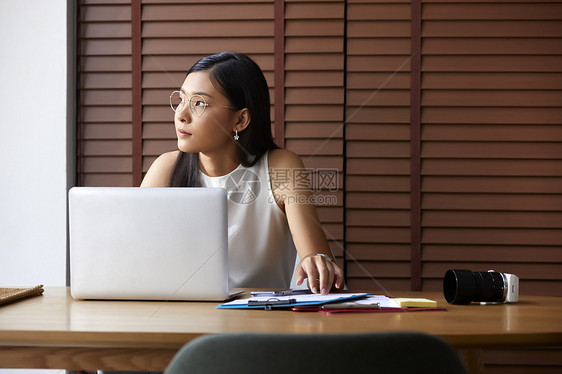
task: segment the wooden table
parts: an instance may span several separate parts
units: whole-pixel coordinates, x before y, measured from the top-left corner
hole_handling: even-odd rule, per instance
[[[520,297],[520,302],[515,304],[454,306],[446,304],[440,293],[395,292],[395,296],[417,296],[438,300],[438,305],[447,307],[448,311],[405,313],[378,313],[329,315],[307,312],[215,309],[217,303],[205,302],[76,301],[72,299],[65,287],[46,288],[44,295],[0,307],[0,367],[11,368],[93,369],[114,370],[163,370],[178,349],[191,340],[204,334],[240,332],[299,333],[352,333],[386,331],[421,331],[442,337],[458,349],[467,350],[469,370],[477,373],[481,368],[478,363],[478,350],[485,347],[544,346],[562,346],[562,297]]]

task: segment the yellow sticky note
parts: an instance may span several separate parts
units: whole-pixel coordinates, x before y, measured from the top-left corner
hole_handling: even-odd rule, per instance
[[[392,299],[394,300],[402,307],[434,307],[438,306],[436,301],[423,298],[396,298]]]

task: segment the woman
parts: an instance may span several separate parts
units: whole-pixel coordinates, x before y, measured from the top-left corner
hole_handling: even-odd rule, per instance
[[[141,187],[225,187],[229,193],[228,208],[230,287],[273,288],[289,288],[295,261],[295,247],[301,260],[295,271],[296,284],[300,285],[308,277],[308,287],[315,293],[327,294],[332,287],[340,288],[343,283],[343,272],[334,262],[314,206],[310,202],[311,191],[298,188],[294,171],[304,169],[303,163],[297,155],[287,150],[280,149],[274,144],[271,132],[269,91],[266,80],[257,64],[243,54],[224,52],[203,58],[189,70],[180,90],[171,94],[170,103],[175,112],[174,120],[179,150],[163,154],[152,164],[142,183]]]

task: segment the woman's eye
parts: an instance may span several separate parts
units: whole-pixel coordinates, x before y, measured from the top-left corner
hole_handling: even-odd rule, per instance
[[[206,104],[204,102],[200,100],[196,100],[194,104],[195,107],[202,107]]]

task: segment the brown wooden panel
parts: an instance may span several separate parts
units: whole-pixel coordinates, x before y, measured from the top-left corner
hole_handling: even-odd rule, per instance
[[[357,266],[354,262],[348,264],[348,272],[351,277],[371,277],[380,280],[384,286],[385,285],[384,278],[395,278],[408,277],[409,275],[410,266],[409,262],[398,262],[366,261],[362,261],[361,266]]]
[[[100,23],[83,23],[80,28],[80,36],[85,39],[96,38],[131,38],[131,26],[130,22],[115,22],[110,24]]]
[[[464,20],[468,19],[475,20],[552,20],[557,20],[561,18],[562,10],[562,4],[548,4],[542,3],[530,2],[526,4],[499,4],[489,3],[445,4],[433,4],[429,3],[424,5],[422,16],[424,20]]]
[[[546,160],[542,159],[536,160],[502,160],[486,159],[482,160],[466,159],[433,159],[422,161],[422,175],[443,175],[476,176],[547,176],[558,177],[561,175],[562,165],[560,161],[556,160]]]
[[[410,192],[410,178],[406,176],[352,176],[348,175],[346,182],[346,191],[352,191],[367,192],[371,191],[376,192]]]
[[[455,89],[459,90],[486,89],[501,89],[505,90],[509,89],[552,90],[557,90],[562,84],[562,73],[504,73],[500,74],[488,73],[435,73],[429,72],[422,75],[422,86],[426,89]]]
[[[562,263],[562,252],[558,246],[535,246],[513,245],[509,246],[505,245],[457,245],[453,246],[447,245],[425,245],[423,248],[422,256],[425,261],[431,261],[460,262],[462,261],[475,262],[484,260],[494,262],[500,262],[509,260],[509,262],[529,262],[529,256],[532,256],[533,262],[549,262]]]
[[[348,34],[356,38],[359,37],[376,37],[380,38],[389,37],[410,37],[410,23],[407,21],[389,21],[383,20],[371,21],[350,22],[348,28]]]
[[[285,103],[288,105],[295,104],[299,105],[310,104],[332,104],[339,108],[344,100],[344,90],[340,87],[329,88],[323,87],[308,87],[306,88],[297,88],[299,89],[290,88],[286,89]]]
[[[381,4],[348,4],[348,21],[373,20],[410,20],[410,8],[409,4],[379,3]]]
[[[121,21],[131,21],[131,9],[130,5],[122,4],[117,5],[110,5],[88,6],[87,9],[83,9],[81,15],[81,22],[97,22],[108,21],[112,22]]]
[[[143,54],[153,54],[157,55],[162,54],[172,54],[176,55],[191,54],[206,55],[214,53],[224,50],[231,50],[242,51],[245,53],[273,53],[272,39],[268,37],[259,37],[261,36],[242,38],[240,37],[231,39],[223,36],[222,38],[213,38],[211,44],[206,38],[180,38],[171,40],[147,39],[143,40]]]
[[[126,173],[124,174],[132,173],[132,166],[130,157],[85,157],[83,161],[82,167],[90,173]]]
[[[450,192],[473,193],[483,192],[488,193],[522,193],[551,194],[559,194],[562,190],[562,177],[550,177],[546,178],[536,177],[497,177],[487,176],[483,177],[467,176],[427,176],[422,179],[422,189],[426,192]]]
[[[285,37],[322,36],[341,36],[343,33],[343,23],[338,19],[307,19],[305,20],[295,20],[287,21],[285,27]]]
[[[377,282],[376,282],[369,278],[360,278],[356,275],[352,277],[346,283],[349,289],[354,290],[359,290],[376,294],[385,294],[386,292],[397,291],[405,291],[410,290],[410,279],[390,279],[383,277],[377,277]],[[379,287],[382,285],[383,288]]]
[[[85,157],[88,156],[130,156],[132,153],[132,146],[131,141],[119,140],[101,140],[99,141],[91,140],[82,142],[82,150],[81,155]]]
[[[285,6],[285,20],[302,19],[311,19],[324,18],[328,19],[330,18],[341,19],[344,12],[344,6],[343,2],[331,2],[323,1],[321,5],[322,11],[319,11],[319,5],[312,3],[294,3],[288,2]]]
[[[285,56],[285,71],[330,71],[343,69],[343,57],[341,53],[323,53],[321,54],[289,54]]]
[[[422,230],[422,237],[423,243],[442,244],[485,244],[526,245],[557,245],[562,246],[562,230],[558,229],[504,229],[494,228],[493,230],[485,228],[426,228]],[[562,275],[562,272],[557,273]]]
[[[410,77],[408,73],[404,73],[398,66],[396,71],[385,73],[368,73],[364,72],[358,73],[347,73],[348,81],[348,87],[355,89],[370,89],[374,91],[382,89],[410,89]],[[408,62],[408,58],[405,58],[405,62]]]
[[[350,158],[347,162],[347,171],[348,175],[410,175],[410,165],[409,160],[403,159],[356,159]]]
[[[343,125],[340,123],[321,123],[311,122],[307,123],[295,122],[291,122],[286,124],[285,135],[286,139],[297,138],[341,138],[343,134]]]
[[[409,123],[410,117],[410,109],[407,107],[371,107],[366,106],[362,107],[348,107],[346,118],[346,123],[352,122],[355,123],[382,123],[386,124],[393,123]]]
[[[424,38],[424,50],[426,54],[431,55],[493,55],[497,54],[510,55],[560,55],[562,51],[562,45],[557,39],[537,38]]]
[[[123,174],[119,173],[113,174],[106,174],[108,173],[98,174],[84,173],[81,177],[82,185],[86,186],[105,187],[130,187],[132,184],[132,174]]]
[[[534,90],[515,91],[509,90],[489,90],[483,91],[479,90],[473,91],[445,90],[427,90],[423,92],[422,101],[422,105],[427,106],[452,107],[553,107],[557,107],[562,101],[562,93],[558,91]]]
[[[410,224],[410,218],[409,211],[403,210],[368,210],[348,209],[346,213],[347,225],[358,227],[356,226],[397,227],[408,227]]]
[[[537,211],[558,211],[562,210],[562,202],[559,195],[552,194],[548,195],[531,194],[527,195],[515,194],[483,194],[443,193],[424,193],[422,200],[422,209],[461,210],[478,210]]]
[[[286,144],[286,148],[291,150],[300,155],[306,156],[315,155],[342,155],[342,141],[338,139],[326,139],[328,140],[321,139],[317,140],[313,139],[287,139]]]
[[[408,39],[404,38],[399,39],[395,38],[377,38],[373,39],[357,38],[350,38],[348,41],[348,48],[355,50],[361,51],[366,54],[379,55],[404,55],[410,53],[410,43]]]
[[[558,142],[525,143],[523,142],[497,142],[492,141],[488,142],[424,142],[422,149],[422,158],[500,158],[523,159],[562,159],[562,149]]]
[[[131,68],[131,60],[129,56],[88,56],[88,58],[82,60],[81,69],[82,72],[130,72]]]
[[[381,124],[352,124],[350,123],[346,125],[346,139],[350,140],[367,140],[380,141],[384,140],[395,141],[408,141],[410,137],[410,129],[408,125],[396,124],[389,125]]]
[[[388,158],[409,158],[409,144],[406,142],[396,142],[354,141],[348,143],[347,150],[348,157],[371,157],[375,158],[379,157]]]
[[[427,123],[474,123],[478,124],[482,123],[491,124],[501,123],[512,124],[551,124],[556,125],[562,123],[562,108],[459,108],[441,108],[425,107],[422,116],[422,122]]]
[[[273,4],[226,3],[214,4],[206,4],[198,2],[194,4],[179,4],[167,5],[161,4],[148,5],[143,5],[142,21],[149,21],[190,20],[188,19],[203,20],[232,20],[237,19],[242,20],[273,19]]]
[[[286,107],[285,116],[286,121],[315,121],[313,122],[335,121],[340,122],[343,117],[343,110],[340,106],[328,105],[291,105]]]
[[[83,90],[81,93],[81,97],[82,105],[87,106],[124,106],[131,105],[131,94],[130,90],[123,90],[103,89],[98,90]]]
[[[177,139],[160,140],[148,139],[143,142],[143,150],[142,148],[143,155],[153,156],[157,156],[164,153],[172,151],[177,149]]]
[[[312,156],[303,155],[301,158],[306,168],[329,169],[335,169],[342,170],[343,166],[343,158],[339,155],[316,155]]]
[[[409,209],[410,203],[410,198],[409,194],[403,193],[374,193],[370,192],[366,193],[358,192],[347,192],[346,197],[347,209],[352,209],[356,208],[361,209]]]
[[[131,54],[131,45],[130,40],[124,39],[95,39],[91,40],[83,40],[81,43],[81,56],[95,56],[99,55],[118,56],[127,56]]]
[[[120,107],[116,107],[113,106],[109,107],[83,107],[81,115],[84,123],[91,122],[131,122],[131,116],[130,109],[126,106]]]
[[[189,19],[184,21],[148,21],[143,23],[142,34],[143,38],[164,38],[193,37],[202,38],[215,37],[220,38],[226,35],[233,37],[253,37],[258,35],[273,37],[273,23],[269,20],[244,20],[232,21],[228,20],[206,21],[202,21],[198,19],[193,20]]]
[[[562,128],[559,126],[532,124],[528,125],[480,124],[468,124],[470,125],[458,124],[451,125],[445,124],[425,124],[422,129],[422,139],[426,141],[497,141],[510,142],[514,141],[523,142],[546,142],[562,140]]]
[[[436,22],[424,21],[422,33],[423,37],[562,37],[562,27],[559,20],[546,20],[502,21],[483,22],[474,20],[466,21],[440,21]]]
[[[550,56],[500,55],[472,55],[468,56],[464,55],[460,56],[442,55],[425,55],[422,60],[422,71],[427,72],[458,72],[462,71],[471,72],[496,72],[500,73],[511,72],[559,72],[562,65],[562,56],[558,56],[554,55]]]
[[[167,123],[157,123],[159,122],[151,123],[143,123],[143,139],[171,139],[176,140],[175,128],[172,119]]]
[[[562,212],[491,212],[487,211],[481,212],[451,211],[425,211],[423,214],[423,223],[424,227],[462,227],[507,228],[562,228]]]
[[[117,72],[113,73],[108,72],[106,73],[86,73],[82,74],[81,79],[81,85],[82,89],[131,89],[131,77],[130,73],[121,72]]]
[[[131,139],[132,135],[132,129],[130,124],[126,123],[87,123],[82,125],[82,131],[81,135],[83,140],[100,140],[107,139],[105,140],[120,139]]]
[[[317,72],[286,72],[286,87],[309,87],[313,86],[320,87],[339,87],[343,86],[343,78],[339,72],[332,72],[321,71]]]
[[[409,92],[406,90],[388,90],[390,89],[376,91],[363,89],[361,90],[354,89],[353,91],[348,92],[347,99],[348,106],[363,106],[367,105],[372,106],[409,106],[410,100]]]
[[[351,51],[348,53],[347,64],[347,68],[348,74],[352,72],[398,72],[396,71],[406,72],[410,72],[410,56],[383,56],[379,55],[375,56],[367,56],[361,55],[361,51]]]
[[[411,248],[409,244],[389,243],[350,243],[346,248],[352,262],[355,258],[355,260],[387,261],[409,261],[411,254]],[[404,212],[404,214],[408,214],[408,212]]]

